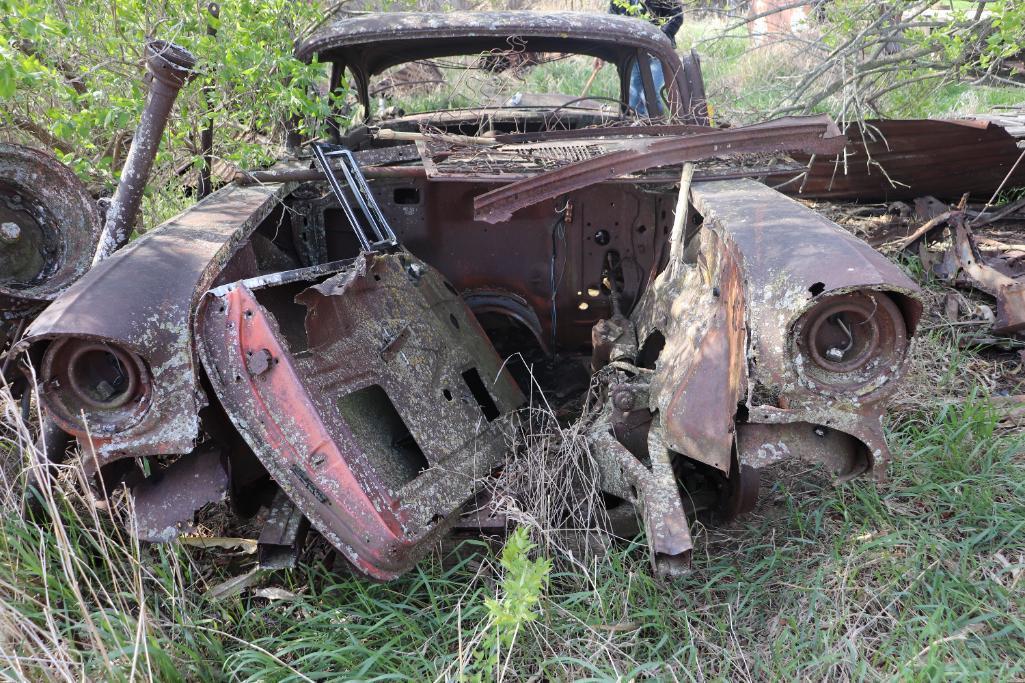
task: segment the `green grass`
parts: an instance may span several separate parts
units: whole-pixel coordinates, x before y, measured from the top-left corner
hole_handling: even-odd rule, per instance
[[[578,573],[556,571],[538,607],[538,620],[526,623],[507,656],[506,680],[522,680],[539,673],[550,679],[626,680],[640,676],[681,680],[850,679],[895,678],[911,680],[1019,680],[1025,676],[1025,478],[1021,438],[997,431],[997,416],[983,396],[971,394],[960,405],[902,415],[889,430],[897,458],[884,485],[860,480],[835,489],[810,467],[794,465],[765,478],[758,510],[729,529],[697,529],[694,574],[669,585],[651,578],[641,544],[616,547],[585,579]],[[208,585],[244,571],[246,559],[174,545],[139,549],[102,512],[89,513],[68,487],[59,490],[38,526],[23,518],[8,497],[0,537],[0,676],[35,680],[80,672],[87,678],[186,680],[228,677],[249,680],[353,679],[398,680],[456,677],[473,657],[473,639],[490,617],[485,598],[495,596],[500,575],[484,547],[452,567],[430,558],[398,582],[378,584],[332,571],[319,562],[267,577],[262,583],[290,591],[292,599],[272,602],[251,594],[215,601],[204,595]]]

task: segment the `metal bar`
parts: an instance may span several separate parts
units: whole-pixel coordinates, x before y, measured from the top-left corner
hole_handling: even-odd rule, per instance
[[[242,172],[232,181],[242,186],[267,183],[307,182],[324,180],[324,174],[318,169],[298,169],[283,171],[254,171]],[[771,167],[763,166],[744,168],[733,171],[713,171],[703,172],[699,169],[695,172],[694,181],[700,181],[757,177],[775,175],[787,172],[797,173],[803,170],[804,166],[779,164]],[[428,177],[423,166],[372,166],[361,169],[364,177],[370,179],[386,179],[399,178],[420,179]],[[612,178],[607,181],[614,183],[623,182],[632,184],[643,183],[660,184],[677,182],[680,176],[676,173],[660,173],[626,178]],[[530,176],[524,175],[498,177],[463,177],[455,175],[439,176],[430,180],[441,182],[457,181],[498,182],[504,184]]]
[[[393,243],[397,240],[380,208],[372,194],[366,181],[352,153],[345,149],[342,156],[350,170],[357,180],[356,189],[366,200],[370,213],[374,218],[382,239],[387,239]]]
[[[313,144],[314,155],[323,173],[350,222],[351,226],[365,251],[372,251],[397,244],[397,238],[380,209],[351,151],[347,149],[322,143]],[[367,235],[365,227],[359,220],[336,175],[340,170],[347,185],[375,239],[371,241]],[[330,161],[335,158],[340,158],[340,168],[334,168]]]
[[[233,181],[242,186],[267,183],[306,182],[324,180],[324,173],[318,169],[298,169],[283,171],[252,171],[239,173]],[[374,166],[363,169],[364,177],[371,178],[424,178],[426,175],[423,166],[391,167]],[[336,175],[339,171],[332,169]]]
[[[712,133],[721,129],[691,124],[661,124],[644,126],[616,126],[542,131],[522,133],[500,134],[493,139],[500,144],[511,144],[614,137],[650,137]]]
[[[363,250],[371,251],[370,242],[357,219],[350,202],[343,191],[328,158],[320,145],[314,145],[313,148],[315,156],[322,169],[322,177],[326,177],[332,190],[339,202]]]
[[[642,149],[630,149],[587,160],[516,182],[476,197],[474,201],[475,218],[494,223],[508,220],[516,210],[616,177],[657,167],[741,153],[799,151],[834,155],[843,149],[846,140],[829,116],[810,117],[790,117],[751,126],[694,136],[654,139]]]
[[[365,187],[365,180],[361,176],[358,181],[349,164],[352,160],[351,155],[347,150],[343,150],[336,155],[341,159],[340,167],[353,196],[358,203],[363,215],[376,238],[373,242],[379,242],[384,240],[385,238],[366,202],[366,198],[361,190],[360,179]]]
[[[660,103],[654,84],[651,68],[651,58],[645,51],[638,51],[638,64],[639,72],[647,105],[647,119],[656,118],[662,115],[661,101]]]

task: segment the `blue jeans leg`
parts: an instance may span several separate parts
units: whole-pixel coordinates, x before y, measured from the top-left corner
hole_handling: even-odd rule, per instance
[[[630,79],[629,102],[630,107],[641,117],[648,117],[647,104],[640,72],[639,62],[635,62],[632,67]],[[665,84],[664,76],[661,62],[654,58],[649,56],[653,83],[656,94],[660,97]],[[658,114],[662,114],[660,101]]]

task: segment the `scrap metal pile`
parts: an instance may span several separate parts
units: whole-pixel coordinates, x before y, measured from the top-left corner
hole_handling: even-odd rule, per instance
[[[580,111],[574,124],[552,129],[546,111],[505,126],[501,110],[461,119],[450,111],[442,130],[365,127],[331,142],[308,143],[270,169],[241,175],[181,214],[126,245],[152,154],[175,93],[187,80],[194,60],[179,48],[156,41],[148,50],[154,89],[103,230],[93,203],[70,173],[52,158],[11,145],[0,147],[0,304],[4,334],[4,378],[27,403],[35,396],[45,414],[40,443],[52,462],[74,456],[106,492],[123,485],[134,498],[139,537],[159,543],[190,529],[195,512],[223,500],[239,515],[264,519],[260,556],[266,566],[288,566],[310,524],[360,572],[378,579],[396,578],[453,530],[488,529],[486,485],[516,453],[505,426],[540,391],[570,419],[585,398],[595,407],[584,432],[607,507],[630,511],[646,535],[655,570],[667,576],[686,571],[692,547],[688,523],[698,513],[732,517],[755,504],[760,470],[789,457],[820,463],[839,481],[866,474],[882,479],[890,455],[881,427],[887,399],[899,386],[922,307],[916,285],[896,266],[830,220],[753,178],[805,171],[794,155],[834,158],[844,152],[845,139],[827,117],[786,119],[735,129],[708,126],[697,59],[682,62],[663,35],[643,22],[616,17],[518,12],[339,17],[325,22],[296,55],[334,65],[335,80],[345,73],[369,108],[368,77],[411,58],[501,49],[513,35],[539,51],[556,48],[603,59],[626,73],[636,61],[661,60],[667,75],[663,120],[594,128]]]

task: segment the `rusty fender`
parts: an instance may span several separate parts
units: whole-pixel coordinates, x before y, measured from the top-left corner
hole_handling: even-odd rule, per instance
[[[199,433],[199,409],[208,403],[199,383],[191,333],[191,318],[197,302],[258,225],[279,204],[290,185],[268,185],[256,187],[226,187],[131,243],[94,267],[43,311],[28,329],[19,349],[29,349],[41,368],[40,396],[43,409],[62,429],[85,443],[90,437],[97,458],[83,458],[87,466],[104,465],[119,458],[192,452]]]
[[[454,522],[464,505],[508,452],[501,416],[519,407],[524,400],[477,321],[454,288],[438,272],[407,253],[385,254],[365,254],[326,279],[297,290],[294,283],[268,283],[266,278],[226,285],[207,294],[196,316],[196,336],[202,361],[222,406],[270,474],[312,523],[360,572],[385,581],[407,571]],[[282,297],[275,290],[291,286]]]
[[[666,442],[676,451],[729,474],[736,465],[759,468],[789,456],[824,462],[841,479],[869,470],[882,477],[889,454],[880,422],[886,403],[906,370],[908,346],[922,311],[917,286],[895,265],[826,218],[754,180],[695,183],[690,196],[704,223],[687,250],[695,255],[676,281],[656,282],[633,315],[642,349],[665,340],[651,384],[649,409],[661,412]]]

